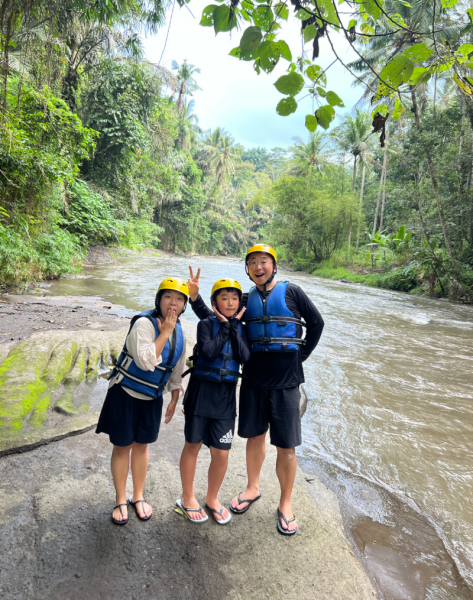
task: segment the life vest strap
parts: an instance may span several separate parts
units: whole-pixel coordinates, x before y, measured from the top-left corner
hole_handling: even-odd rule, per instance
[[[219,375],[223,377],[228,376],[241,377],[240,371],[235,371],[227,369],[219,369],[202,365],[195,366],[195,370],[200,370],[206,373],[211,373]]]
[[[258,344],[262,345],[277,344],[288,345],[293,344],[301,346],[306,344],[305,340],[298,338],[286,338],[264,337],[260,337],[262,338],[251,339],[250,342],[251,346]]]
[[[164,390],[166,386],[166,384],[162,385],[157,385],[153,384],[148,381],[139,378],[135,376],[130,374],[124,369],[120,366],[116,366],[115,368],[122,374],[130,379],[147,386],[157,390],[160,391]]]
[[[259,323],[278,323],[278,325],[284,326],[289,323],[291,323],[305,327],[306,327],[306,323],[301,320],[294,317],[286,316],[274,316],[262,315],[262,316],[249,319],[245,320],[246,325],[250,324]]]

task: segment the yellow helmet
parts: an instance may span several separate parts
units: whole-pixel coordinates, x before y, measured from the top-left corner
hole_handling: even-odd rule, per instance
[[[257,244],[253,246],[247,251],[245,258],[245,264],[247,263],[249,255],[256,252],[261,252],[269,254],[273,257],[275,263],[277,263],[277,257],[276,253],[269,245],[265,244]]]
[[[158,289],[158,293],[164,290],[173,290],[181,293],[185,296],[187,302],[189,295],[189,291],[188,286],[186,282],[178,278],[165,278],[161,283]]]
[[[240,300],[242,295],[242,290],[241,286],[237,280],[230,278],[226,278],[224,279],[220,279],[216,282],[214,284],[212,288],[211,295],[211,299],[213,299],[214,293],[221,289],[232,288],[239,290]]]

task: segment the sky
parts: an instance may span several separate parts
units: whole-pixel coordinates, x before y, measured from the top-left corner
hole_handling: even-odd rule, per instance
[[[202,91],[195,93],[195,112],[199,119],[199,126],[205,130],[219,126],[224,127],[239,143],[248,148],[262,146],[267,148],[291,146],[294,135],[307,140],[309,133],[304,124],[306,114],[312,113],[312,99],[308,97],[300,103],[297,112],[284,118],[276,114],[276,105],[283,97],[272,84],[286,72],[289,63],[281,58],[273,73],[256,75],[252,62],[241,61],[227,54],[238,45],[243,31],[215,35],[213,28],[199,26],[202,11],[210,0],[192,0],[188,8],[180,8],[176,1],[166,46],[165,42],[171,15],[171,8],[167,14],[166,23],[157,34],[145,40],[146,59],[158,64],[162,55],[161,65],[171,69],[171,64],[174,59],[180,64],[185,60],[202,70],[195,78]],[[362,88],[351,86],[353,78],[338,62],[327,71],[328,88],[336,92],[344,102],[346,108],[336,108],[337,115],[343,115],[352,110],[362,93]],[[294,59],[301,53],[300,21],[290,16],[288,21],[279,32],[279,38],[289,43]],[[332,33],[332,39],[342,60],[349,62],[357,57],[342,35]],[[325,68],[333,62],[334,58],[327,39],[323,38],[320,43],[320,56],[315,62]],[[306,47],[310,53],[312,41]]]

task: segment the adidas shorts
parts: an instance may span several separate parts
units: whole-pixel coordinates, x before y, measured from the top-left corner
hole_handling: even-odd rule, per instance
[[[205,417],[189,414],[185,414],[185,426],[184,430],[186,442],[196,444],[202,442],[207,446],[223,450],[230,450],[235,428],[235,419],[221,419]]]

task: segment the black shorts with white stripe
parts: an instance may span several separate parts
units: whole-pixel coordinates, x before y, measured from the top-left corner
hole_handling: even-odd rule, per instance
[[[207,446],[222,450],[230,450],[234,435],[235,425],[235,419],[223,419],[204,417],[192,414],[185,414],[185,440],[189,443],[196,444],[202,442]]]

